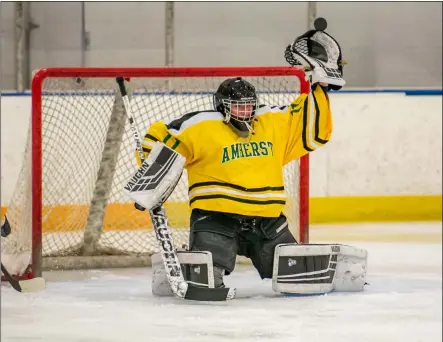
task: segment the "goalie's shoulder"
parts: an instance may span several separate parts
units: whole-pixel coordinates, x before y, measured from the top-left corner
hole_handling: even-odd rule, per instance
[[[188,113],[184,115],[169,122],[166,122],[166,126],[171,133],[178,134],[182,132],[187,128],[198,125],[203,122],[212,121],[223,121],[224,117],[220,112],[213,110],[207,110],[203,111],[197,111]]]
[[[271,105],[261,104],[257,110],[256,115],[257,118],[262,116],[266,114],[280,113],[286,111],[288,107],[288,105],[279,106]]]

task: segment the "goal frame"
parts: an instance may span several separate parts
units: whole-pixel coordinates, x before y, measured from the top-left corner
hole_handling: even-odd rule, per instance
[[[309,93],[311,88],[302,69],[294,67],[282,67],[275,67],[152,67],[144,68],[132,67],[128,68],[104,67],[87,67],[83,68],[71,67],[44,68],[35,72],[32,81],[32,113],[31,123],[32,139],[31,143],[32,163],[32,235],[31,268],[28,278],[41,276],[42,272],[42,175],[43,171],[42,156],[42,97],[44,80],[51,77],[86,77],[90,78],[122,76],[127,79],[136,78],[156,78],[163,77],[167,78],[188,77],[188,78],[214,76],[227,77],[244,76],[296,76],[300,82],[300,93]],[[299,243],[309,243],[309,153],[300,158],[299,193]]]

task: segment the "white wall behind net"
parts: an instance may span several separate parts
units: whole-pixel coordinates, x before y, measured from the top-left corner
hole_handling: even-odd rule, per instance
[[[317,15],[326,17],[329,22],[328,32],[338,39],[342,46],[345,59],[350,63],[344,68],[348,87],[441,87],[442,76],[442,2],[368,2],[345,2],[341,3],[317,2]],[[306,30],[308,19],[308,2],[175,2],[174,61],[175,66],[233,66],[284,65],[283,51],[286,45]],[[90,36],[90,45],[85,54],[87,66],[163,66],[165,62],[165,2],[121,2],[111,3],[89,2],[85,4],[85,28]],[[52,66],[79,66],[81,62],[81,2],[30,3],[31,19],[40,26],[32,31],[30,42],[30,69]],[[1,2],[1,30],[0,45],[2,50],[1,69],[1,89],[13,89],[15,83],[14,66],[14,3]]]

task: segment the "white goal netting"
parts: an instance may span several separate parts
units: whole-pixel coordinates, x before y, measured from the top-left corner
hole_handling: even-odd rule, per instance
[[[115,77],[122,75],[122,70],[110,69],[103,75],[90,69],[78,69],[76,74],[59,71],[59,75],[55,72],[41,83],[41,95],[38,85],[33,88],[33,116],[23,164],[15,190],[6,213],[12,229],[11,235],[2,241],[2,260],[13,273],[22,274],[28,265],[37,258],[60,260],[67,256],[83,256],[83,260],[101,256],[132,256],[151,255],[158,250],[154,232],[147,212],[138,211],[122,192],[123,185],[137,169],[134,140],[129,123],[123,109]],[[212,96],[220,83],[231,75],[221,74],[215,68],[196,76],[191,69],[180,76],[168,77],[159,74],[153,78],[152,69],[139,69],[135,76],[125,69],[123,76],[130,77],[131,107],[140,134],[144,135],[149,125],[158,120],[168,121],[189,112],[212,109]],[[256,86],[260,103],[279,106],[290,103],[300,90],[300,80],[293,75],[274,75],[265,68],[255,68],[255,72],[243,77]],[[175,244],[179,247],[188,243],[189,214],[187,176],[186,171],[177,187],[165,205]],[[285,212],[291,223],[291,229],[297,235],[300,206],[299,193],[299,162],[293,162],[285,167],[285,186],[288,196]],[[74,268],[85,261],[73,258]],[[125,258],[113,258],[117,264]],[[41,213],[32,215],[33,208]],[[41,263],[35,263],[34,268],[41,267]],[[41,134],[38,128],[41,119]],[[38,161],[41,157],[41,169]]]

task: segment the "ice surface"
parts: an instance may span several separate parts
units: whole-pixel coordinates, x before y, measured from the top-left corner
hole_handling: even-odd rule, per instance
[[[170,298],[153,297],[150,290],[151,270],[142,268],[132,269],[46,272],[44,276],[48,283],[47,289],[41,293],[24,294],[16,292],[6,284],[1,285],[1,342],[28,342],[32,341],[59,342],[124,342],[184,341],[203,342],[230,341],[234,342],[259,341],[303,342],[330,341],[350,342],[415,341],[442,341],[442,265],[441,222],[435,223],[389,224],[346,226],[320,226],[312,228],[311,239],[316,242],[332,240],[368,249],[369,256],[367,281],[371,284],[361,293],[333,293],[326,296],[302,297],[284,297],[271,291],[271,280],[260,280],[255,270],[250,265],[238,265],[234,273],[226,279],[226,285],[238,287],[238,299],[224,303],[199,303]],[[428,236],[417,241],[410,237],[417,234]]]

